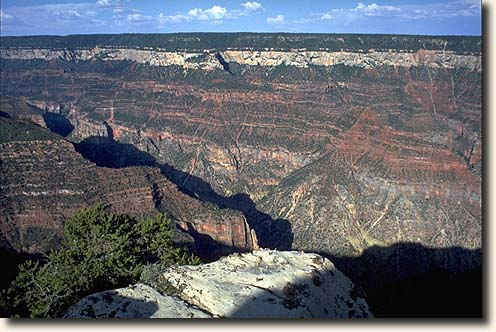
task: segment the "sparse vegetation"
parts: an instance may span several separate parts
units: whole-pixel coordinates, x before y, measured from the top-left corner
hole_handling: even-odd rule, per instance
[[[145,265],[153,263],[159,270],[175,264],[198,264],[199,259],[172,245],[172,232],[168,218],[161,214],[143,221],[127,215],[118,215],[107,212],[101,204],[90,208],[84,208],[66,223],[64,229],[64,237],[60,248],[51,252],[45,262],[28,261],[20,266],[20,271],[8,290],[2,294],[3,309],[9,316],[52,317],[60,317],[67,308],[83,297],[97,291],[124,286],[138,281]]]

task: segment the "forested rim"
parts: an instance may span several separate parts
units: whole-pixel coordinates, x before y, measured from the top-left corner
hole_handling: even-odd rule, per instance
[[[276,33],[173,33],[171,34],[106,34],[55,36],[13,36],[1,37],[1,48],[15,47],[61,49],[81,49],[97,47],[116,47],[150,49],[160,49],[170,51],[202,51],[207,49],[224,50],[228,49],[259,50],[271,49],[278,50],[303,49],[309,50],[348,51],[366,51],[374,50],[378,51],[399,50],[409,52],[415,52],[420,49],[453,51],[458,54],[481,54],[481,36],[436,36],[414,35],[370,34],[348,34]]]

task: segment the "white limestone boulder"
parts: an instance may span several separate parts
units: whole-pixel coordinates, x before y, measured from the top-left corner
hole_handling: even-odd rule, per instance
[[[356,286],[328,260],[319,255],[292,251],[284,252],[262,249],[251,253],[231,255],[213,263],[195,266],[181,266],[170,269],[159,278],[178,290],[177,295],[187,302],[199,307],[215,316],[238,318],[347,318],[372,317],[362,291]]]
[[[292,251],[285,252],[261,249],[250,253],[234,254],[211,263],[193,266],[178,266],[169,268],[164,273],[157,275],[154,284],[157,289],[165,290],[169,295],[160,294],[157,290],[142,284],[107,292],[98,293],[87,297],[68,310],[66,317],[116,317],[137,318],[141,317],[186,318],[220,317],[235,318],[373,318],[360,287],[356,286],[327,259],[315,254]],[[126,304],[130,299],[134,299],[131,304]]]

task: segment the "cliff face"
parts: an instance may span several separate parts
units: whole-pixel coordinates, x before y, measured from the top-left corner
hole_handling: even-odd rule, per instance
[[[13,119],[0,118],[2,134],[0,158],[0,172],[1,176],[0,191],[2,199],[0,221],[2,237],[6,239],[8,244],[19,252],[34,253],[46,251],[57,244],[59,238],[63,236],[63,223],[82,207],[100,202],[109,207],[112,212],[144,216],[166,211],[178,224],[180,229],[189,233],[197,240],[196,251],[205,257],[215,257],[236,250],[250,250],[256,246],[249,228],[243,216],[233,211],[224,210],[220,212],[178,191],[177,187],[163,176],[158,169],[149,167],[130,167],[118,169],[99,167],[83,158],[75,149],[72,143],[31,123]],[[209,237],[210,241],[200,241],[199,237]]]
[[[184,192],[222,209],[233,208],[242,212],[263,247],[317,251],[330,255],[358,257],[375,245],[387,247],[399,242],[413,242],[429,247],[458,247],[476,249],[481,247],[481,174],[482,164],[480,39],[470,37],[261,35],[205,35],[157,36],[152,45],[136,37],[66,37],[55,40],[15,39],[0,49],[1,71],[2,108],[14,114],[34,105],[65,119],[73,128],[66,137],[74,141],[83,141],[92,136],[110,137],[120,143],[132,145],[161,165],[163,173]],[[457,263],[440,253],[432,269]],[[249,233],[240,222],[236,243],[242,243]],[[223,227],[207,226],[214,233]],[[142,158],[132,158],[137,165]]]
[[[93,294],[87,297],[68,309],[65,318],[207,318],[215,317],[230,318],[373,318],[361,291],[328,260],[318,255],[293,252],[283,252],[260,250],[249,254],[231,255],[213,263],[195,266],[172,267],[164,273],[157,276],[153,283],[155,289],[143,284],[138,284],[125,288]],[[176,294],[166,294],[165,289]]]
[[[184,69],[205,70],[223,69],[222,64],[216,59],[218,54],[229,63],[235,63],[240,65],[273,67],[283,65],[305,68],[312,66],[332,66],[341,64],[369,69],[379,66],[389,66],[412,67],[425,66],[433,68],[467,68],[471,70],[481,71],[481,61],[479,56],[471,55],[461,55],[451,51],[420,50],[414,53],[393,51],[383,52],[372,50],[358,50],[354,52],[341,51],[337,52],[300,50],[289,51],[254,51],[228,50],[221,52],[206,50],[200,53],[196,52],[175,52],[156,50],[142,50],[127,48],[104,48],[97,47],[90,49],[77,50],[67,49],[9,48],[0,48],[0,56],[5,59],[30,60],[38,59],[46,61],[60,60],[69,61],[89,61],[93,60],[114,61],[130,61],[140,64],[155,66],[179,66]]]

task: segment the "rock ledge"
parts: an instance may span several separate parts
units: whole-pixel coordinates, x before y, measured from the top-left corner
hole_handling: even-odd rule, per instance
[[[293,251],[283,252],[262,249],[250,253],[230,255],[212,263],[195,266],[179,266],[170,268],[164,273],[157,276],[157,288],[169,290],[170,295],[164,295],[147,285],[139,284],[119,289],[97,293],[86,297],[67,311],[65,318],[89,318],[93,317],[138,318],[150,317],[159,318],[198,318],[217,317],[240,318],[373,318],[360,287],[356,286],[327,259],[319,255]]]

